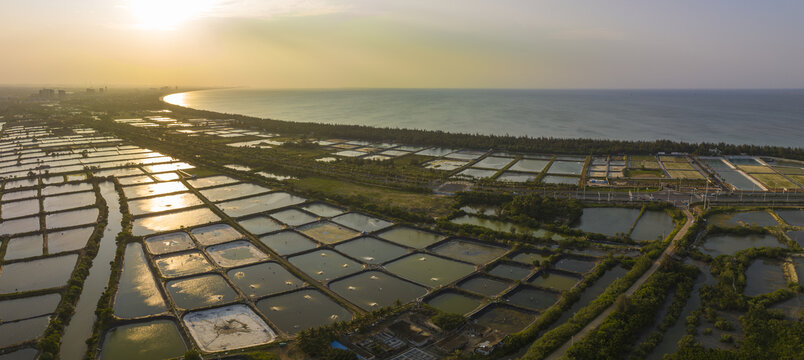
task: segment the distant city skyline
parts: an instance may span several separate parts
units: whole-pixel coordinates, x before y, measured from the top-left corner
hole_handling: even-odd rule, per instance
[[[0,85],[100,87],[105,86],[177,86],[208,87],[239,86],[263,88],[451,88],[671,89],[804,88],[804,3],[792,1],[764,2],[741,0],[651,2],[613,1],[490,1],[472,0],[437,2],[421,0],[391,1],[351,0],[80,0],[69,2],[34,0],[0,2]]]

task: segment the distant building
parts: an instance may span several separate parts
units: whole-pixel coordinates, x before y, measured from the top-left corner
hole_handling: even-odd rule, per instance
[[[87,94],[93,94],[95,93],[95,89],[93,88],[87,88],[86,91]]]
[[[51,98],[55,96],[55,90],[53,89],[42,88],[38,93],[40,98]]]

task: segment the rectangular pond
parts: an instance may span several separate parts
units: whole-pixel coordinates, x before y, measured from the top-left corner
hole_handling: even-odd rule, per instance
[[[476,179],[489,178],[493,177],[498,171],[492,170],[480,169],[472,168],[468,168],[463,170],[456,174],[457,177],[458,175]]]
[[[31,215],[39,213],[40,210],[38,197],[33,199],[13,201],[14,202],[8,202],[4,201],[0,207],[0,213],[3,219],[17,218]],[[92,199],[94,204],[94,194]]]
[[[85,209],[68,211],[45,215],[45,224],[48,229],[54,229],[63,228],[80,225],[96,223],[98,221],[99,213],[99,208],[89,208]]]
[[[479,265],[487,263],[503,255],[508,249],[496,246],[488,245],[472,241],[457,239],[435,246],[431,251],[439,255],[452,258]]]
[[[6,261],[21,259],[43,255],[44,244],[43,235],[39,234],[32,235],[12,238],[8,240],[5,255],[2,259]]]
[[[131,214],[135,216],[152,213],[165,211],[185,208],[202,205],[203,203],[198,197],[191,193],[181,193],[183,194],[168,195],[164,196],[140,199],[128,201],[129,210]]]
[[[20,200],[20,199],[33,198],[38,196],[38,192],[35,188],[31,190],[25,190],[12,192],[8,192],[4,193],[0,196],[0,200],[4,203],[9,201]]]
[[[549,160],[527,159],[521,159],[511,166],[508,170],[525,172],[538,173],[542,171],[550,162]]]
[[[143,359],[163,359],[180,357],[185,353],[187,347],[174,321],[159,319],[146,322],[127,324],[115,327],[106,332],[102,341],[100,355],[100,359],[138,360]]]
[[[500,262],[492,267],[488,272],[490,274],[499,277],[509,279],[515,281],[519,281],[523,279],[528,276],[532,272],[530,267],[512,263]]]
[[[53,313],[61,299],[59,294],[53,293],[51,294],[41,295],[0,301],[0,319],[4,322],[9,322]]]
[[[425,302],[429,305],[444,312],[465,315],[477,309],[482,303],[482,298],[471,296],[455,291],[446,290],[430,298]]]
[[[473,165],[474,167],[481,168],[493,169],[498,170],[503,168],[509,164],[514,160],[513,158],[503,157],[487,156],[487,157],[479,161]]]
[[[237,184],[229,185],[205,189],[199,191],[204,197],[213,202],[218,202],[226,200],[250,196],[270,192],[271,189],[257,185],[248,183],[239,183]]]
[[[392,273],[399,276],[429,287],[435,287],[448,284],[468,275],[475,271],[475,266],[465,263],[422,253],[415,253],[392,262],[385,265],[385,268]]]
[[[586,273],[592,270],[596,266],[596,262],[592,260],[588,260],[570,257],[566,257],[561,259],[552,265],[553,268],[565,271],[577,273],[581,274]]]
[[[250,233],[256,235],[260,235],[281,230],[285,228],[284,225],[265,215],[257,215],[255,216],[249,217],[238,220],[238,223]]]
[[[135,175],[137,176],[122,177],[118,178],[118,182],[122,185],[133,185],[149,183],[153,183],[154,179],[147,175]]]
[[[367,271],[335,281],[329,284],[329,288],[339,295],[363,309],[370,311],[378,308],[393,305],[397,300],[402,303],[406,303],[423,296],[427,293],[427,289],[423,287],[387,274],[382,271]]]
[[[195,239],[201,244],[206,246],[224,243],[244,238],[244,235],[242,234],[234,228],[227,224],[214,224],[212,225],[204,226],[191,229],[190,232]]]
[[[188,178],[187,183],[191,186],[198,189],[214,186],[235,183],[239,180],[223,175],[216,175],[214,176],[205,177],[189,179]]]
[[[559,291],[565,291],[569,290],[582,280],[582,277],[561,273],[562,272],[540,271],[527,282],[538,287],[550,288]]]
[[[317,217],[297,209],[292,208],[290,209],[282,210],[277,212],[271,213],[270,216],[275,219],[282,223],[286,224],[290,226],[297,226],[309,223],[317,220]]]
[[[128,199],[132,199],[142,197],[159,195],[163,195],[171,193],[182,192],[190,190],[185,185],[178,181],[172,181],[168,182],[163,182],[130,186],[124,187],[123,190],[125,195]]]
[[[220,209],[228,215],[232,217],[239,217],[251,214],[273,210],[288,206],[295,205],[305,202],[307,199],[282,192],[276,192],[263,195],[236,200],[227,201],[217,204]]]
[[[775,236],[763,234],[753,234],[741,236],[735,235],[724,234],[722,235],[715,235],[706,237],[704,242],[700,246],[701,252],[715,257],[719,255],[733,255],[739,251],[751,248],[768,247],[785,247]]]
[[[362,264],[348,258],[332,250],[317,250],[305,254],[293,256],[288,258],[289,262],[313,278],[319,281],[328,281],[358,272],[362,269]]]
[[[443,235],[427,231],[405,226],[397,226],[377,234],[378,237],[385,239],[403,246],[419,249],[425,248],[443,239]]]
[[[258,301],[256,305],[261,312],[285,333],[294,335],[303,330],[326,325],[339,321],[348,321],[352,319],[352,314],[342,306],[319,291],[312,289],[306,289],[270,297]]]
[[[263,263],[245,266],[229,270],[226,274],[229,278],[241,291],[252,299],[283,292],[295,290],[304,287],[306,284],[278,263],[274,262]]]
[[[147,264],[141,245],[137,242],[126,245],[123,264],[123,268],[114,302],[114,315],[123,318],[135,318],[163,313],[167,310],[164,300],[157,287],[156,281]]]
[[[358,259],[367,264],[380,264],[399,257],[408,253],[408,249],[389,242],[370,237],[362,237],[336,245],[335,249],[340,252],[345,254],[353,258]]]
[[[332,221],[356,230],[362,232],[372,232],[389,227],[389,226],[394,225],[390,222],[377,218],[358,213],[348,213],[332,218]]]
[[[516,172],[506,171],[496,178],[497,181],[501,181],[517,183],[522,183],[534,181],[538,176],[538,174],[532,173],[522,173]]]
[[[50,316],[43,316],[39,317],[6,323],[0,323],[0,334],[4,334],[0,338],[0,348],[33,340],[42,336],[50,321]]]
[[[4,294],[44,289],[65,286],[71,275],[78,259],[78,255],[72,254],[68,255],[49,257],[30,261],[13,263],[3,265],[0,275],[0,294]]]
[[[558,174],[577,175],[581,174],[583,169],[584,163],[583,161],[557,161],[559,160],[553,162],[547,172],[549,174]]]
[[[800,227],[804,227],[804,210],[800,209],[785,209],[781,210],[774,210],[784,221],[790,225]]]
[[[723,213],[712,215],[709,219],[710,223],[723,227],[728,227],[744,225],[753,225],[765,227],[768,226],[775,226],[779,224],[773,217],[773,216],[766,211],[748,211],[750,212]]]
[[[186,250],[195,248],[195,244],[187,233],[183,232],[174,232],[155,236],[148,237],[144,239],[147,250],[152,254],[163,254]]]
[[[550,253],[546,253],[534,251],[520,251],[511,257],[511,260],[524,264],[531,265],[535,264],[536,262],[541,263],[547,260],[551,254]]]
[[[345,212],[345,211],[337,207],[322,203],[313,203],[307,205],[303,207],[303,209],[318,216],[323,217],[331,217],[339,215]]]
[[[625,234],[629,232],[634,225],[636,220],[640,213],[641,209],[625,208],[592,207],[594,208],[584,208],[579,224],[575,227],[585,232],[601,234],[608,236],[614,236],[617,234]]]
[[[206,251],[215,263],[222,267],[234,267],[253,263],[268,259],[268,256],[248,241],[235,241],[217,245],[209,246]]]
[[[663,239],[671,233],[675,227],[675,224],[672,218],[665,211],[658,211],[646,210],[639,219],[636,225],[630,235],[631,238],[638,241]]]
[[[238,295],[228,284],[223,277],[217,274],[208,274],[199,276],[169,281],[165,284],[168,293],[173,300],[177,307],[184,309],[197,309],[203,307],[228,303],[232,302],[237,299]]]
[[[84,182],[79,183],[72,183],[59,185],[55,185],[45,186],[42,190],[42,196],[48,196],[67,193],[75,192],[79,192],[92,191],[93,189],[92,184]]]
[[[462,289],[489,297],[495,296],[499,294],[504,290],[510,287],[514,283],[509,281],[490,277],[479,274],[457,283],[457,287]]]
[[[197,274],[213,270],[213,267],[200,251],[191,251],[183,253],[156,257],[154,260],[155,265],[163,277],[170,278]]]
[[[166,231],[177,230],[182,227],[189,227],[219,221],[220,217],[207,208],[200,208],[198,209],[188,210],[172,213],[138,218],[134,220],[132,232],[136,236],[141,236]]]
[[[313,249],[318,245],[316,242],[296,232],[288,230],[264,236],[260,238],[260,241],[281,256],[289,255]]]
[[[191,335],[199,345],[202,351],[213,352],[243,348],[269,343],[276,339],[276,334],[257,314],[245,305],[237,304],[223,307],[193,312],[184,315],[183,320]]]
[[[81,249],[85,247],[95,228],[90,226],[91,227],[87,227],[58,231],[52,231],[48,232],[48,253],[53,254]]]
[[[514,305],[533,310],[543,310],[549,307],[558,301],[560,295],[556,293],[524,285],[521,285],[505,295],[504,298],[506,302]]]
[[[335,244],[355,237],[360,235],[360,233],[335,223],[328,221],[321,221],[297,228],[298,231],[324,244]]]
[[[576,185],[578,185],[580,178],[578,177],[563,176],[551,175],[547,175],[542,178],[542,182],[548,184]]]
[[[40,221],[39,216],[32,216],[30,217],[21,218],[10,220],[5,220],[0,223],[0,235],[9,235],[26,233],[40,230]]]

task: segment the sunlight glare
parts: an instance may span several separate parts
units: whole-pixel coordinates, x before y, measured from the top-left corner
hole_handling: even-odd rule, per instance
[[[188,106],[186,100],[185,102],[186,93],[175,93],[177,94],[172,94],[165,96],[163,100],[167,103],[184,107]]]
[[[134,17],[136,17],[138,22],[135,26],[144,29],[173,30],[180,24],[195,17],[211,11],[215,6],[218,0],[130,0],[128,8]]]

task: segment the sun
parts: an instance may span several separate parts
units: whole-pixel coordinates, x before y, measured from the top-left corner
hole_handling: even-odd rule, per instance
[[[128,9],[137,20],[136,27],[144,29],[172,30],[182,23],[211,11],[215,6],[216,0],[129,0]]]

